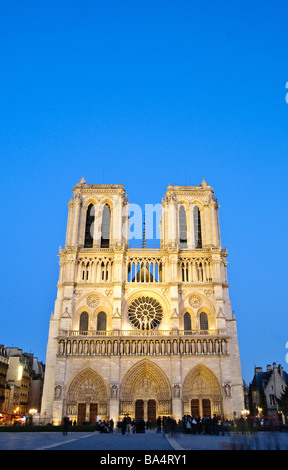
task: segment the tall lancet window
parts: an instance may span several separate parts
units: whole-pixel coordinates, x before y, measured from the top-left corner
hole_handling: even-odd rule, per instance
[[[191,324],[191,316],[189,312],[186,312],[184,315],[184,328],[185,334],[187,334],[192,331]]]
[[[111,212],[109,207],[106,203],[103,208],[102,219],[101,240],[101,248],[108,248],[110,244],[110,232],[111,216]]]
[[[194,230],[195,244],[195,248],[202,248],[202,241],[201,222],[201,218],[200,211],[198,207],[199,206],[195,206],[193,210],[194,224]]]
[[[89,316],[87,312],[85,311],[83,312],[82,312],[80,316],[79,326],[79,330],[83,335],[83,332],[87,332],[88,330],[88,326]]]
[[[200,315],[200,330],[208,330],[208,317],[206,313],[205,312],[201,312]]]
[[[93,232],[94,220],[95,212],[93,204],[89,204],[86,215],[85,237],[84,246],[88,248],[93,246]]]
[[[97,331],[106,331],[107,320],[107,316],[105,312],[102,311],[98,314],[97,319]]]
[[[184,206],[180,206],[179,213],[179,221],[180,241],[180,248],[187,248],[187,228],[186,215],[186,211]]]

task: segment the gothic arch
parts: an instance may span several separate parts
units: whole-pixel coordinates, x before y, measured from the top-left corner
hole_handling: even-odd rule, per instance
[[[125,375],[122,381],[120,391],[120,399],[123,401],[132,401],[137,398],[136,394],[140,384],[143,379],[150,381],[153,391],[156,395],[155,398],[160,401],[164,400],[166,401],[171,400],[172,396],[170,383],[166,375],[160,367],[148,360],[144,359],[133,366]]]
[[[87,367],[73,378],[68,388],[66,400],[68,404],[71,403],[75,403],[83,401],[87,403],[94,402],[101,402],[108,403],[109,395],[104,381],[100,375],[95,371],[88,367]]]
[[[221,400],[221,388],[218,380],[216,376],[210,369],[203,365],[198,365],[188,372],[184,380],[183,385],[183,400],[188,401],[194,398],[209,398],[215,401]]]
[[[89,300],[91,307],[91,311],[95,310],[97,308],[105,309],[106,313],[111,312],[113,311],[112,304],[108,297],[104,295],[97,291],[92,290],[80,297],[80,299],[76,301],[75,309],[76,313],[81,312],[81,309],[86,308],[87,308],[87,300],[88,302],[88,307],[89,305]],[[92,300],[92,303],[89,298],[89,296]]]
[[[90,196],[90,197],[86,199],[86,197],[83,201],[83,203],[82,207],[84,211],[87,211],[88,207],[92,204],[94,207],[94,209],[97,203],[97,199],[94,198]]]
[[[190,308],[191,307],[190,298],[191,296],[195,296],[200,298],[201,300],[201,305],[198,306],[196,302],[196,305],[192,307],[195,312],[198,311],[197,312],[201,310],[200,306],[201,307],[207,312],[205,313],[210,313],[213,315],[217,314],[216,313],[215,308],[211,300],[208,299],[208,297],[200,292],[196,291],[192,291],[187,294],[183,298],[180,303],[180,311],[184,313],[185,310]]]
[[[198,199],[194,199],[196,200],[191,201],[191,204],[194,206],[198,206],[198,207],[201,212],[204,208],[204,206],[203,202],[202,202]]]

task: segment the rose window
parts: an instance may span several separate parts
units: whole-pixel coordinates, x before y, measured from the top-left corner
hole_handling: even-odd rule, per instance
[[[142,296],[134,300],[130,305],[128,309],[128,318],[132,325],[136,328],[143,330],[153,330],[157,328],[161,322],[163,317],[163,311],[162,307],[158,301],[151,297]]]

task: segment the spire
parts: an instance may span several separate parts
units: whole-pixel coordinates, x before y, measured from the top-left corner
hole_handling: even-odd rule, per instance
[[[204,187],[207,186],[207,182],[206,181],[204,176],[202,182],[200,186]]]
[[[143,237],[142,244],[142,248],[145,248],[146,250],[146,239],[145,224],[145,211],[144,213],[143,228]]]

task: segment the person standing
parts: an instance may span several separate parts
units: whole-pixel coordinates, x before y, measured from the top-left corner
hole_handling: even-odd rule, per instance
[[[63,435],[67,435],[69,420],[69,419],[66,415],[63,420],[64,427],[63,430]]]
[[[109,422],[109,429],[110,433],[113,433],[114,426],[114,422],[112,418]]]
[[[122,421],[122,427],[121,425],[122,429],[122,435],[125,436],[127,424],[127,417],[125,416]]]
[[[130,435],[131,433],[131,418],[128,414],[126,419],[127,427],[127,435]]]

